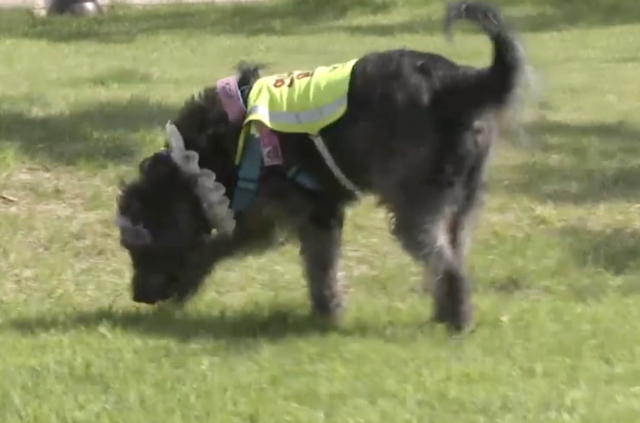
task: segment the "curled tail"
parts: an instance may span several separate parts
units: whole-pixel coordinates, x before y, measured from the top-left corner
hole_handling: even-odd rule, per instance
[[[459,115],[475,114],[487,108],[494,108],[501,109],[507,106],[518,88],[520,77],[525,67],[525,62],[521,46],[505,24],[497,8],[487,3],[479,1],[462,0],[448,5],[445,20],[445,32],[451,38],[451,30],[454,23],[459,20],[467,20],[478,24],[489,37],[493,45],[493,61],[489,67],[481,69],[466,69],[446,80],[438,90],[438,101],[446,110]]]

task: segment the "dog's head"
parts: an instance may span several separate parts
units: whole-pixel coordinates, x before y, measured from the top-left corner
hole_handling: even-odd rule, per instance
[[[231,122],[216,87],[208,87],[186,101],[172,124],[167,125],[167,149],[145,159],[140,163],[138,178],[122,187],[118,202],[117,222],[122,246],[129,252],[133,269],[132,288],[134,301],[152,304],[174,298],[182,299],[191,294],[193,289],[199,285],[204,274],[201,262],[206,261],[207,242],[213,229],[227,234],[232,232],[235,224],[226,193],[235,183],[235,158],[237,145],[243,122]],[[239,63],[237,79],[238,86],[248,90],[259,77],[261,66]]]
[[[121,245],[129,252],[133,269],[132,288],[134,301],[151,304],[177,297],[188,295],[189,288],[200,281],[190,279],[196,277],[194,271],[202,257],[212,229],[229,234],[234,230],[235,222],[224,187],[216,180],[216,176],[212,171],[199,168],[198,154],[185,149],[183,140],[175,126],[168,123],[169,146],[167,150],[153,154],[140,163],[137,179],[123,186],[118,199],[116,223],[119,229]]]

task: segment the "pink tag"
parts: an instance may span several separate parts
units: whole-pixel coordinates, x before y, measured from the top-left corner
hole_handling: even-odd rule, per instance
[[[216,84],[218,95],[227,114],[231,122],[236,123],[242,123],[245,116],[246,110],[242,101],[236,78],[232,76],[218,80]]]
[[[260,122],[255,122],[259,133],[262,152],[265,167],[266,166],[281,165],[283,161],[282,153],[277,135],[270,130],[270,129]]]

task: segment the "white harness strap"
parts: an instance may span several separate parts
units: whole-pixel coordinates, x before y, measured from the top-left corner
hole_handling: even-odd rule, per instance
[[[345,188],[355,193],[359,192],[358,191],[357,187],[344,175],[337,165],[334,160],[321,137],[316,135],[317,136],[310,136],[316,147],[330,169],[334,175]]]

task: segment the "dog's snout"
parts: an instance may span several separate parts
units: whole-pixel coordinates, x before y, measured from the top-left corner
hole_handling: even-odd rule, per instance
[[[132,284],[132,300],[137,303],[141,303],[150,305],[154,305],[159,302],[168,299],[167,279],[161,275],[152,273],[138,271],[133,277]]]
[[[134,292],[133,297],[133,301],[137,303],[145,304],[149,305],[153,305],[157,304],[158,300],[154,298],[152,298],[148,296],[143,293],[138,292]]]

